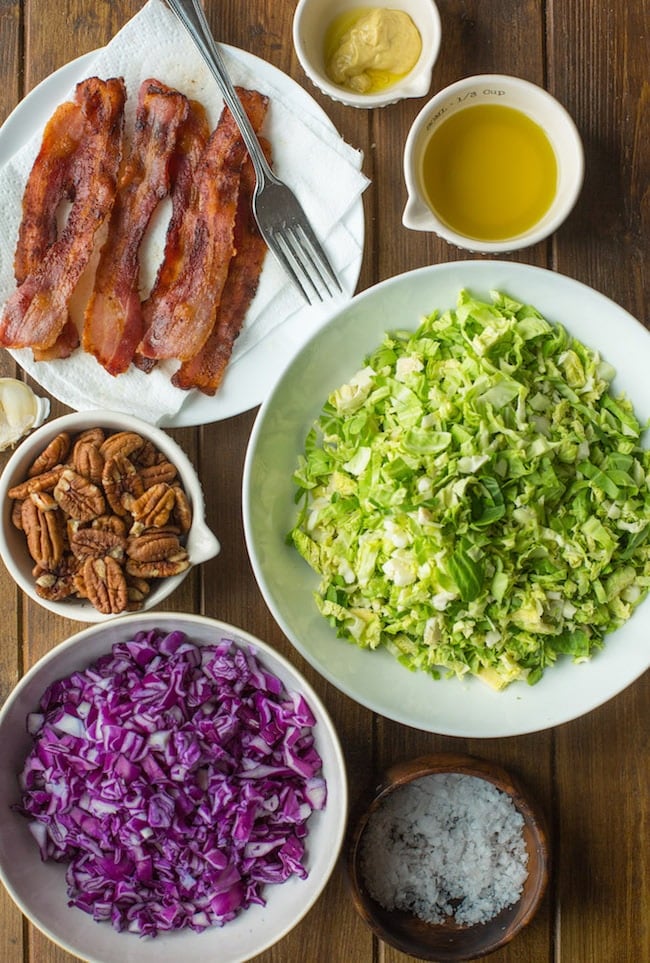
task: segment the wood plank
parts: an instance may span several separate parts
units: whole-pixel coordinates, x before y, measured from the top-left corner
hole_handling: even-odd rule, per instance
[[[574,214],[554,240],[555,269],[589,283],[647,324],[649,303],[646,270],[650,254],[650,213],[649,194],[650,90],[643,39],[648,30],[648,6],[641,0],[615,5],[584,0],[575,4],[551,3],[549,13],[549,50],[551,89],[573,114],[585,144],[586,168],[584,187]],[[644,909],[650,899],[647,854],[649,850],[650,746],[647,737],[647,708],[650,679],[648,674],[599,710],[557,730],[556,766],[558,830],[558,952],[563,959],[581,962],[649,959],[650,934]]]
[[[0,122],[4,121],[17,104],[21,95],[22,73],[22,34],[21,3],[10,0],[0,0],[0,34],[2,41],[0,48]],[[0,705],[2,705],[22,674],[23,668],[19,650],[15,642],[20,633],[20,616],[19,591],[3,564],[0,564],[0,619],[4,628],[3,643],[0,647]],[[22,915],[3,886],[0,886],[0,959],[11,962],[24,959],[24,923]],[[17,367],[7,352],[0,352],[0,377],[16,377]],[[0,452],[0,470],[3,469],[12,451]]]
[[[644,323],[648,317],[648,287],[645,279],[650,231],[650,199],[648,193],[650,166],[647,147],[650,134],[650,88],[643,39],[648,29],[647,4],[642,0],[619,5],[583,0],[574,4],[553,3],[549,11],[549,59],[555,66],[551,90],[573,115],[584,142],[586,154],[585,184],[574,215],[555,239],[554,267],[592,285],[623,306]]]
[[[561,927],[558,943],[563,960],[590,961],[647,960],[650,956],[650,926],[644,908],[647,904],[649,887],[647,857],[650,845],[650,742],[647,735],[647,708],[650,695],[650,673],[646,673],[639,681],[609,703],[557,732],[557,796],[555,803],[559,826],[556,869]]]

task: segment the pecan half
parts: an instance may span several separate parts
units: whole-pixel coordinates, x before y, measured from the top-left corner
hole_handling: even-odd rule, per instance
[[[149,488],[158,483],[171,483],[177,477],[177,468],[167,460],[148,466],[139,469],[139,475],[142,481],[144,490]]]
[[[76,441],[73,451],[72,462],[72,466],[76,471],[97,485],[101,483],[105,460],[98,446],[90,440]]]
[[[102,476],[102,484],[108,502],[114,513],[118,515],[126,515],[131,509],[134,502],[143,494],[144,486],[136,468],[127,456],[119,452],[106,460]]]
[[[100,427],[94,427],[85,430],[78,435],[75,444],[89,442],[100,448],[104,442],[106,437],[105,431]]]
[[[181,535],[185,535],[189,532],[192,522],[192,509],[188,495],[180,485],[177,484],[173,486],[175,497],[175,502],[172,514],[172,518],[179,530]]]
[[[155,561],[140,561],[130,558],[126,560],[125,571],[129,575],[141,578],[165,578],[179,574],[187,569],[190,563],[186,554],[185,557],[174,560],[172,559],[163,559]]]
[[[62,601],[77,594],[77,592],[74,575],[70,574],[59,575],[50,571],[45,571],[35,578],[36,593],[42,598],[52,601]]]
[[[131,531],[135,535],[149,528],[159,528],[166,524],[174,507],[176,495],[173,489],[165,483],[159,483],[154,485],[142,494],[131,506],[131,511],[134,521]]]
[[[109,556],[102,558],[87,558],[83,565],[82,575],[86,593],[89,600],[97,610],[103,614],[118,614],[126,609],[128,602],[128,591],[124,571],[116,560]]]
[[[98,516],[105,513],[106,505],[104,496],[100,488],[70,468],[66,468],[62,473],[54,489],[54,496],[63,511],[73,518],[83,522],[89,522]]]
[[[91,528],[79,528],[70,538],[70,548],[77,559],[84,559],[90,557],[100,558],[105,556],[109,556],[119,561],[124,558],[126,547],[126,541],[124,537],[107,530]]]
[[[150,592],[151,587],[150,583],[147,579],[141,578],[127,574],[126,578],[129,606],[140,607]]]
[[[91,527],[102,531],[108,531],[118,535],[126,537],[127,533],[127,525],[124,518],[114,514],[105,514],[93,519],[91,523]]]
[[[187,552],[181,545],[177,536],[169,532],[156,530],[129,537],[126,544],[126,553],[128,557],[140,561],[157,561],[165,559],[174,560],[183,557],[187,558]]]
[[[39,491],[53,491],[61,476],[66,469],[66,465],[60,464],[51,469],[14,486],[8,490],[8,497],[15,499],[22,499],[26,498],[33,493]]]
[[[119,453],[127,457],[136,452],[140,451],[145,444],[145,440],[138,433],[127,431],[122,431],[109,436],[100,447],[100,452],[106,460],[110,459]]]
[[[22,500],[14,499],[12,503],[11,512],[11,520],[14,527],[21,531],[23,530],[22,521],[22,506],[23,502]]]
[[[64,546],[64,533],[62,518],[58,511],[44,511],[30,498],[24,501],[22,505],[22,527],[26,537],[28,550],[33,560],[41,567],[50,571],[55,571],[63,558]]]
[[[160,453],[156,448],[151,440],[146,439],[142,447],[138,451],[133,453],[132,458],[137,467],[149,467],[157,463],[160,459]]]
[[[53,439],[35,460],[28,471],[28,476],[33,477],[48,471],[60,464],[64,463],[70,450],[71,444],[71,436],[66,432],[62,432]]]
[[[31,500],[42,512],[55,511],[59,508],[57,501],[51,493],[44,491],[38,491],[31,494],[30,497]]]
[[[48,571],[40,566],[36,566],[33,573],[35,580],[37,594],[41,597],[54,601],[61,601],[78,594],[77,590],[76,579],[79,565],[78,561],[71,556],[66,556],[55,571]]]

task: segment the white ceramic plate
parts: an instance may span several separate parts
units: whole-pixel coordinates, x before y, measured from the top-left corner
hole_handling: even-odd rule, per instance
[[[92,963],[172,963],[190,959],[194,963],[240,963],[262,952],[287,934],[316,902],[336,863],[344,835],[347,812],[347,788],[345,765],[337,735],[321,700],[292,665],[266,644],[239,629],[208,618],[174,613],[152,613],[127,617],[79,632],[51,650],[28,672],[10,696],[0,714],[0,731],[3,749],[0,764],[0,878],[21,910],[42,932],[68,952]],[[88,665],[107,652],[114,642],[128,640],[136,631],[156,628],[166,632],[181,629],[198,644],[214,643],[225,637],[246,648],[252,646],[261,664],[282,680],[286,688],[303,693],[317,720],[314,735],[329,788],[326,808],[309,816],[306,865],[309,875],[304,881],[294,877],[280,885],[265,887],[266,907],[253,905],[224,927],[212,927],[198,934],[188,930],[159,935],[151,940],[114,930],[108,923],[96,923],[87,913],[66,904],[65,865],[41,861],[39,850],[29,830],[27,820],[10,812],[10,806],[18,801],[17,773],[21,770],[32,742],[25,730],[26,714],[34,709],[48,684]]]
[[[650,666],[650,599],[642,603],[628,623],[608,638],[605,647],[588,663],[577,665],[565,659],[549,670],[537,685],[514,684],[499,694],[478,680],[435,679],[405,670],[384,650],[369,653],[339,638],[317,609],[312,596],[319,579],[284,538],[295,521],[293,473],[307,433],[328,394],[360,368],[366,354],[379,344],[385,332],[394,328],[415,329],[423,315],[454,306],[459,289],[466,288],[481,298],[496,289],[537,307],[549,320],[563,323],[570,332],[600,353],[618,369],[613,390],[627,392],[642,423],[650,416],[650,333],[624,310],[599,293],[567,277],[527,265],[498,261],[467,261],[435,265],[392,278],[360,294],[330,320],[295,357],[260,410],[252,432],[245,463],[243,485],[245,535],[256,579],[273,616],[292,643],[326,679],[359,703],[391,719],[428,731],[464,737],[501,737],[545,729],[584,714],[621,691]]]
[[[205,424],[225,419],[259,405],[266,396],[275,380],[292,355],[327,318],[330,310],[326,304],[296,310],[241,357],[234,356],[220,391],[212,398],[194,391],[174,417],[161,420],[160,424],[171,427]],[[93,51],[67,64],[46,78],[25,97],[9,116],[0,129],[0,166],[4,163],[44,125],[57,105],[66,97],[73,84],[82,77],[98,51]],[[224,44],[222,48],[263,81],[276,88],[294,107],[297,115],[306,114],[325,124],[334,132],[334,125],[313,98],[297,83],[269,63],[247,52]],[[342,277],[346,291],[354,291],[360,273],[365,229],[363,203],[360,197],[344,218],[343,223],[359,246],[359,254],[344,271]],[[59,400],[69,405],[62,388],[57,394]],[[39,382],[38,365],[30,376]]]

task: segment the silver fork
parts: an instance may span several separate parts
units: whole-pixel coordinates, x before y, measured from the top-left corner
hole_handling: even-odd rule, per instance
[[[291,280],[310,304],[324,300],[343,289],[299,202],[291,190],[274,175],[267,162],[255,133],[238,97],[198,0],[166,0],[169,6],[187,30],[212,73],[237,124],[254,166],[256,181],[253,199],[253,211],[262,237]]]

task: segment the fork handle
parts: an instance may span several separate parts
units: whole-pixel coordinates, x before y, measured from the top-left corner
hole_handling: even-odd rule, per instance
[[[273,180],[274,176],[265,158],[254,130],[231,81],[220,52],[212,34],[199,0],[167,0],[168,5],[189,33],[219,86],[225,102],[230,110],[238,126],[253,163],[258,183],[268,180]]]

